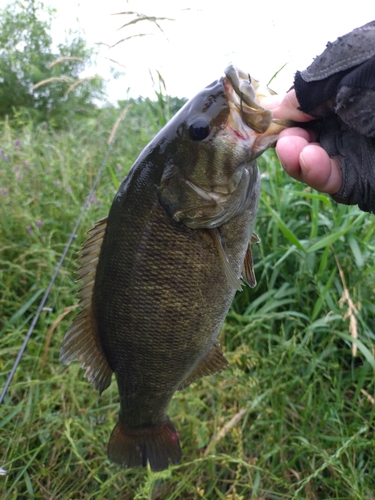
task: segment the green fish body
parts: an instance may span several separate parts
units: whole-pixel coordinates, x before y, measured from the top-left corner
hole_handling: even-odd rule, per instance
[[[109,442],[108,455],[111,460],[126,467],[150,465],[153,470],[162,470],[181,461],[181,451],[178,434],[168,417],[167,410],[173,394],[199,378],[220,371],[228,365],[217,343],[217,337],[242,276],[251,286],[255,285],[250,247],[260,188],[260,177],[255,158],[276,141],[278,132],[284,127],[272,123],[272,116],[255,103],[256,96],[247,76],[230,66],[226,71],[226,76],[214,82],[187,103],[156,136],[140,155],[118,190],[108,216],[95,225],[83,247],[80,258],[81,302],[82,310],[66,334],[61,351],[60,361],[65,364],[77,359],[86,370],[86,376],[100,392],[108,387],[115,372],[120,398],[120,415]]]

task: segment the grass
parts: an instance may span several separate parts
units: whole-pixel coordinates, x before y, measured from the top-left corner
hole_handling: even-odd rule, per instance
[[[73,246],[57,280],[0,410],[0,467],[9,472],[0,478],[0,499],[134,499],[138,500],[223,499],[375,499],[374,373],[375,305],[375,226],[373,216],[361,212],[355,207],[338,206],[327,197],[287,178],[271,149],[259,161],[263,173],[262,192],[256,227],[262,241],[253,248],[258,286],[238,293],[219,337],[231,366],[221,374],[205,378],[174,396],[169,414],[179,430],[183,449],[183,463],[160,473],[143,470],[124,470],[108,461],[105,449],[118,412],[118,397],[115,382],[100,397],[88,383],[76,363],[68,368],[59,366],[58,355],[64,333],[76,314],[75,255],[91,223],[106,215],[118,183],[157,128],[157,113],[151,126],[148,106],[134,106],[121,126],[96,194],[92,200]],[[98,118],[71,125],[72,130],[56,133],[26,123],[14,129],[4,122],[0,134],[1,263],[0,290],[0,387],[2,389],[38,305],[104,155],[114,116],[105,110]]]

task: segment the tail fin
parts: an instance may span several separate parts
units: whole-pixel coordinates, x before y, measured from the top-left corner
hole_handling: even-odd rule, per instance
[[[148,460],[153,471],[160,471],[168,468],[169,460],[175,465],[179,463],[182,455],[178,435],[171,421],[167,417],[166,421],[162,424],[158,426],[132,428],[128,428],[118,421],[111,435],[108,447],[108,456],[110,460],[125,467],[146,466]]]

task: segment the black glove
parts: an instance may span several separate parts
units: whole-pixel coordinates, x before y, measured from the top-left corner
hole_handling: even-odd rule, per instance
[[[324,52],[304,71],[296,73],[294,85],[301,110],[317,118],[319,134],[318,139],[328,154],[339,162],[342,171],[343,181],[341,189],[332,198],[341,203],[350,204],[358,204],[362,210],[375,213],[375,20],[328,44]]]

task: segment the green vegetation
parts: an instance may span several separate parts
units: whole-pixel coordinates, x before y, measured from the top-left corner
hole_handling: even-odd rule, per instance
[[[219,338],[231,366],[220,374],[206,378],[175,395],[169,413],[179,431],[183,449],[183,463],[159,474],[146,470],[124,470],[108,461],[105,449],[118,412],[118,397],[115,383],[101,396],[89,385],[76,363],[66,369],[57,363],[63,335],[76,313],[75,255],[93,222],[106,215],[117,185],[168,112],[167,99],[162,104],[139,100],[133,103],[120,127],[96,194],[92,198],[80,231],[61,271],[2,406],[0,416],[0,467],[9,472],[0,478],[0,498],[89,499],[278,499],[375,499],[374,413],[375,261],[375,227],[373,217],[356,209],[337,205],[328,198],[290,180],[281,169],[273,151],[268,151],[260,161],[263,174],[261,203],[255,228],[262,241],[253,249],[258,285],[254,290],[246,289],[238,294]],[[0,271],[0,385],[2,389],[41,298],[106,151],[106,142],[118,112],[105,108],[89,119],[74,122],[69,130],[56,131],[31,123],[14,128],[4,121],[0,133],[1,266]],[[178,100],[171,100],[170,108],[178,106]]]

